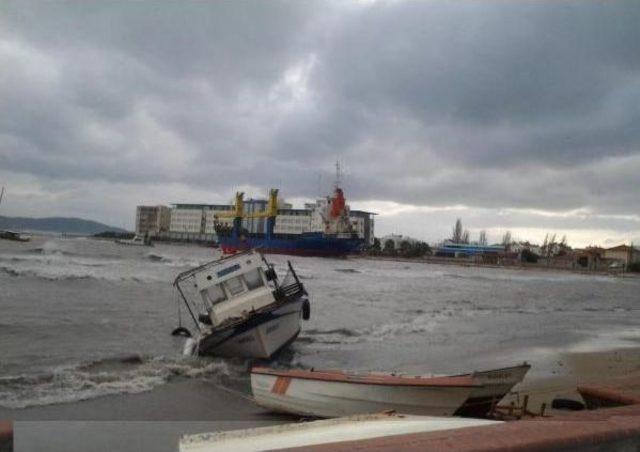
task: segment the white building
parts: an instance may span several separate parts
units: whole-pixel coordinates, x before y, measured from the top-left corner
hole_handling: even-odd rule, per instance
[[[189,234],[200,234],[204,233],[205,224],[204,205],[192,204],[177,204],[172,207],[171,213],[170,232]]]
[[[160,233],[164,233],[169,231],[170,227],[171,211],[167,206],[158,205],[156,206],[137,206],[136,211],[136,215],[135,230],[136,234],[143,235],[147,234],[151,236],[156,236]]]

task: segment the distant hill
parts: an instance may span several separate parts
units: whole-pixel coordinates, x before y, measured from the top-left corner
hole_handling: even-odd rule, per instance
[[[128,231],[121,228],[106,225],[98,222],[76,218],[57,217],[39,218],[17,217],[8,217],[0,216],[0,230],[32,231],[51,232],[85,235],[91,235],[103,232],[115,232],[120,233]]]

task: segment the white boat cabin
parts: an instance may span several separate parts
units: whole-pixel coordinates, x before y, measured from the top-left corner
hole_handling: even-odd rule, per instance
[[[201,296],[212,326],[216,327],[229,320],[243,318],[250,312],[258,310],[275,302],[273,291],[275,287],[270,286],[269,281],[274,279],[275,272],[264,262],[261,255],[254,251],[225,258],[213,266],[203,268],[194,274],[196,287]]]

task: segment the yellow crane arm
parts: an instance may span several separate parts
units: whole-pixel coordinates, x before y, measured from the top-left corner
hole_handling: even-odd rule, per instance
[[[214,215],[219,218],[261,218],[276,217],[278,212],[278,198],[279,189],[270,189],[269,200],[265,211],[250,213],[244,213],[244,202],[243,198],[245,193],[239,192],[236,193],[234,210],[227,212],[222,212]]]

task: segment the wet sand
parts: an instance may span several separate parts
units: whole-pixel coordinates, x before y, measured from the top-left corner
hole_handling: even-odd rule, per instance
[[[170,383],[144,393],[109,396],[71,403],[15,409],[0,408],[0,419],[15,419],[15,451],[39,451],[54,452],[91,450],[95,452],[109,451],[138,452],[143,451],[176,452],[180,436],[187,434],[248,428],[291,422],[293,418],[267,413],[251,402],[247,395],[219,387],[212,383],[190,379]]]
[[[640,347],[637,348],[625,348],[603,351],[567,353],[558,356],[555,369],[550,375],[542,378],[525,380],[513,390],[519,394],[508,396],[503,400],[503,404],[520,399],[525,395],[529,395],[529,408],[538,413],[543,402],[549,409],[554,398],[565,398],[579,401],[583,401],[575,388],[581,385],[614,381],[618,377],[640,374]]]
[[[72,403],[16,409],[0,409],[0,419],[15,419],[15,450],[44,451],[50,452],[91,450],[96,451],[176,451],[179,438],[185,434],[256,427],[297,421],[293,417],[271,414],[252,403],[249,396],[244,390],[230,389],[209,382],[190,379],[170,383],[145,393],[110,396]],[[547,376],[540,378],[528,378],[516,389],[520,396],[530,395],[529,408],[535,412],[543,402],[549,407],[556,396],[581,400],[575,388],[580,384],[610,381],[618,376],[640,373],[640,347],[605,351],[570,353],[558,356],[554,368]],[[516,396],[507,396],[504,403],[515,400]]]

